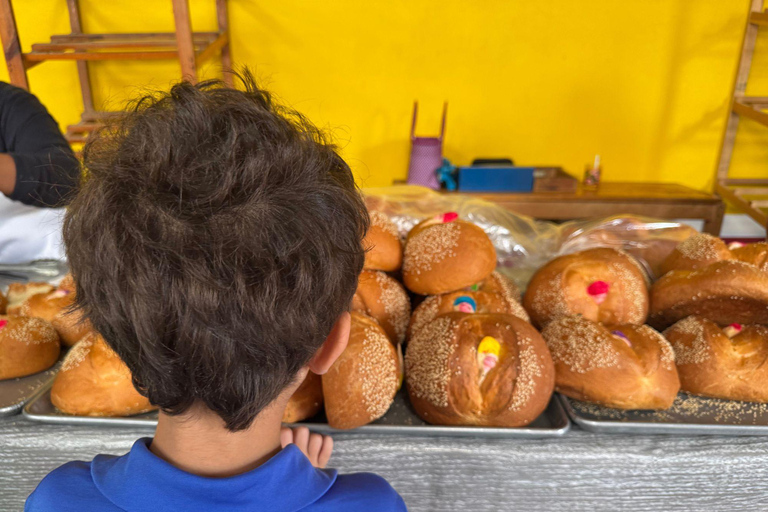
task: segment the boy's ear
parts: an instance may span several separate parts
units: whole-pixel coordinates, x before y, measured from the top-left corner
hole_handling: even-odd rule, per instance
[[[337,320],[334,325],[331,332],[312,358],[309,363],[309,367],[312,372],[319,375],[325,374],[346,348],[349,338],[351,322],[351,316],[349,312],[344,312]]]

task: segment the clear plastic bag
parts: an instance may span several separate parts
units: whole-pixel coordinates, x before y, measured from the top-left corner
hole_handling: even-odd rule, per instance
[[[675,245],[695,232],[691,227],[675,222],[629,215],[579,221],[571,221],[561,224],[538,220],[514,213],[494,203],[457,193],[443,194],[424,187],[409,185],[369,188],[363,190],[368,208],[386,213],[398,228],[403,239],[414,225],[422,220],[446,212],[457,212],[462,219],[470,221],[483,228],[495,246],[498,262],[498,270],[512,279],[523,289],[537,269],[556,256],[596,247],[612,247],[624,249],[642,261],[652,276],[657,276],[659,264]]]

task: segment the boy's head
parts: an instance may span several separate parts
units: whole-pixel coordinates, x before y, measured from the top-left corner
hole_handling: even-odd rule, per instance
[[[347,310],[365,257],[361,241],[369,224],[367,214],[349,168],[326,138],[299,113],[274,105],[268,93],[258,89],[247,73],[243,79],[245,91],[230,89],[217,82],[175,85],[168,94],[143,97],[121,120],[92,138],[83,152],[87,176],[65,219],[64,234],[70,265],[77,282],[77,302],[92,323],[132,370],[137,387],[155,404],[171,414],[182,413],[197,401],[221,416],[230,430],[246,429],[259,412],[286,388],[323,342],[340,315]]]

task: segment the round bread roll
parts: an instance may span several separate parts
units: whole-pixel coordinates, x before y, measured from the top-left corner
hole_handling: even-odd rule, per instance
[[[68,352],[54,381],[51,391],[51,399],[54,406],[64,413],[81,416],[128,416],[143,413],[155,409],[144,396],[140,395],[132,384],[131,372],[118,356],[97,333],[91,332],[82,339]]]
[[[370,227],[363,241],[363,246],[366,250],[364,268],[370,270],[378,270],[390,272],[399,270],[402,264],[403,254],[402,246],[397,228],[383,212],[373,210],[369,212],[371,222]]]
[[[411,404],[422,419],[432,424],[513,427],[527,425],[533,421],[545,410],[553,392],[555,375],[552,361],[544,340],[530,324],[514,316],[494,314],[468,314],[453,312],[439,317],[416,332],[406,348],[405,363],[406,382]]]
[[[80,311],[70,311],[75,299],[75,294],[65,289],[59,289],[50,293],[33,295],[23,302],[19,310],[19,315],[41,318],[52,324],[57,331],[62,342],[66,346],[72,346],[84,336],[92,330],[89,321],[83,319]]]
[[[393,344],[404,342],[411,312],[410,302],[407,293],[400,283],[381,271],[368,271],[364,270],[359,277],[358,286],[352,301],[352,311],[363,313],[375,319],[384,330]]]
[[[762,271],[768,271],[768,243],[762,242],[756,243],[744,244],[731,248],[731,255],[737,260],[754,265]]]
[[[427,220],[415,226],[409,235],[405,248],[402,271],[405,286],[414,293],[425,295],[437,295],[458,290],[484,280],[492,273],[496,266],[496,253],[492,243],[483,230],[474,224],[460,220],[452,214],[444,214],[438,218]]]
[[[479,291],[459,291],[446,294],[428,297],[414,310],[409,327],[409,339],[416,332],[431,322],[438,316],[454,311],[465,313],[494,314],[510,314],[529,322],[529,317],[524,308],[518,302],[507,300],[498,294]]]
[[[11,283],[8,288],[7,297],[8,303],[6,311],[10,315],[18,315],[22,305],[29,297],[39,294],[46,294],[51,292],[56,288],[48,283],[40,282],[31,282],[27,283]]]
[[[608,248],[596,248],[555,258],[538,270],[529,283],[524,299],[524,305],[535,325],[542,327],[558,317],[579,314],[590,320],[611,324],[641,324],[645,322],[648,310],[648,292],[645,272],[635,259],[622,251]]]
[[[569,316],[553,320],[542,332],[553,358],[556,374],[556,391],[576,400],[592,402],[609,407],[621,409],[666,409],[671,407],[680,388],[680,384],[675,365],[675,355],[668,341],[658,332],[648,326],[624,325],[607,327],[579,316]]]
[[[348,346],[339,358],[322,378],[322,385],[327,419],[330,426],[339,429],[351,429],[367,424],[384,415],[392,403],[398,387],[399,374],[397,352],[384,331],[375,320],[357,312],[353,312]]]
[[[26,376],[46,370],[53,366],[58,359],[60,352],[59,336],[50,324],[41,319],[16,316],[0,316],[0,380]]]
[[[310,371],[301,384],[291,397],[286,408],[282,419],[283,423],[296,423],[315,416],[322,408],[323,404],[323,399],[322,380],[320,376]]]
[[[726,260],[717,262],[698,270],[690,271],[673,271],[665,275],[652,286],[650,293],[651,301],[649,323],[658,329],[663,329],[684,318],[694,315],[701,316],[724,326],[734,322],[743,324],[768,323],[768,273],[762,271],[756,266],[739,261]]]
[[[679,244],[675,248],[664,261],[661,267],[662,275],[674,270],[685,270],[690,271],[700,269],[718,261],[735,259],[726,245],[721,239],[705,233],[697,233]]]
[[[743,325],[735,323],[723,329],[713,322],[696,316],[690,316],[678,322],[666,330],[664,334],[673,346],[682,390],[692,394],[723,399],[756,402],[768,402],[768,367],[765,363],[768,358],[768,327],[759,325]]]
[[[502,296],[507,301],[511,304],[516,303],[520,303],[522,295],[519,289],[512,280],[503,275],[497,271],[493,271],[485,280],[465,288],[466,291],[478,291],[492,293]]]

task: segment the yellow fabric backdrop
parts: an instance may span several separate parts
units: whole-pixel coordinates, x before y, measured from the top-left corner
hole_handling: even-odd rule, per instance
[[[605,180],[680,182],[701,189],[710,189],[748,4],[747,0],[441,0],[229,0],[234,61],[254,68],[259,78],[285,102],[306,113],[315,123],[332,130],[363,186],[381,186],[406,176],[409,147],[408,134],[413,99],[420,99],[419,134],[431,134],[437,131],[442,100],[450,101],[445,153],[456,164],[466,164],[475,156],[511,156],[520,164],[560,164],[577,176],[596,152],[602,154]],[[132,31],[170,31],[172,24],[170,0],[81,0],[84,29],[89,32]],[[92,64],[93,84],[99,106],[115,109],[140,87],[164,87],[179,76],[178,63],[121,61]],[[82,106],[74,63],[44,63],[29,72],[31,87],[63,125],[77,121]],[[23,49],[53,33],[68,32],[65,0],[14,0]],[[736,176],[768,176],[768,129],[746,120],[742,124],[734,157]],[[761,37],[749,92],[768,95],[768,37]],[[190,0],[194,30],[212,30],[216,27],[213,0]],[[215,76],[219,70],[207,66],[202,75]],[[0,78],[7,79],[6,67],[0,67]]]

